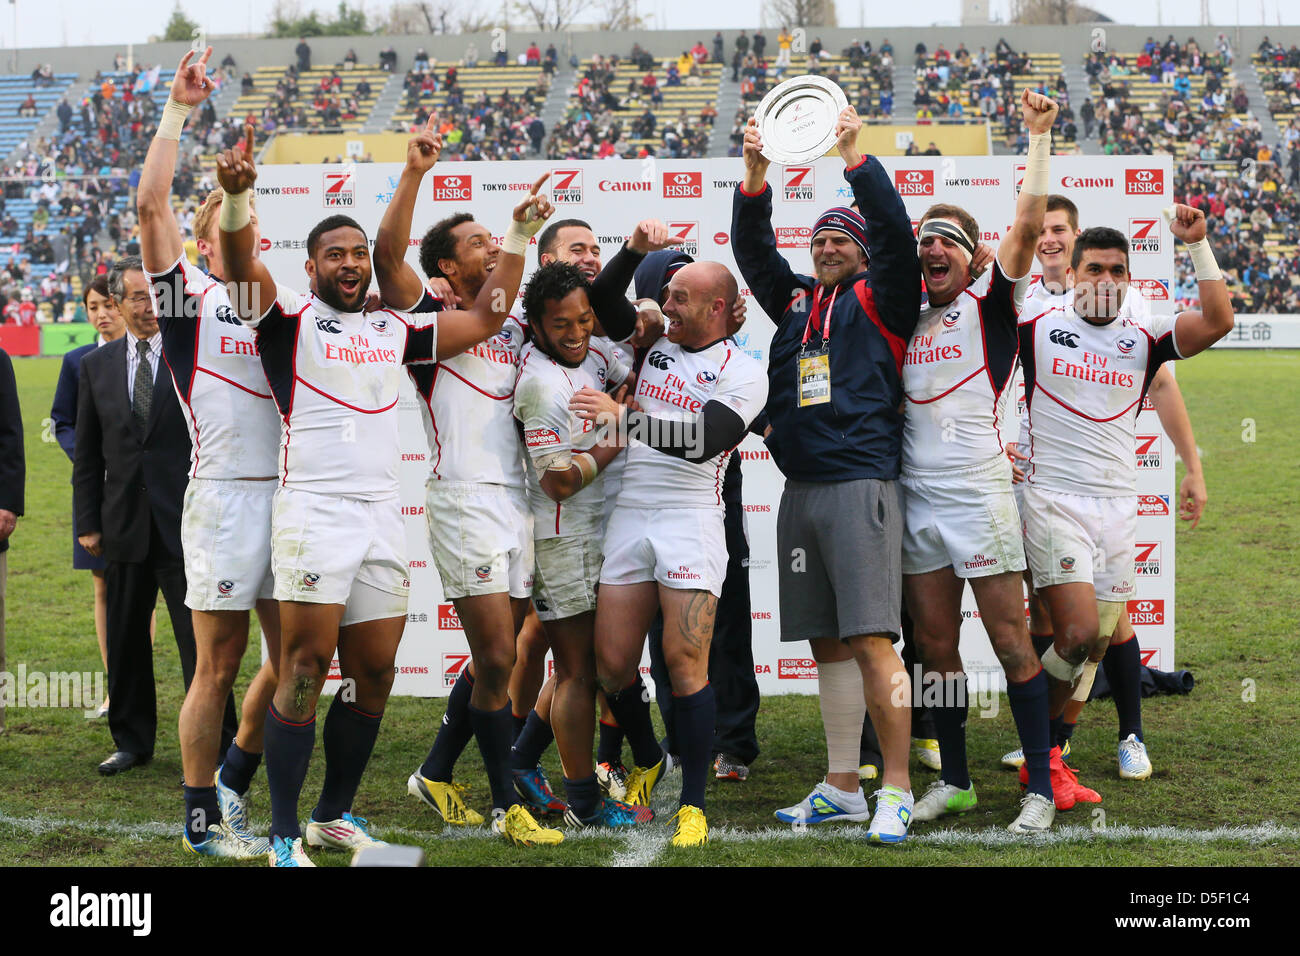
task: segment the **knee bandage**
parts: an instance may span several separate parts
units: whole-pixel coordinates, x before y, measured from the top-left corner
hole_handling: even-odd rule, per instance
[[[1094,682],[1098,666],[1097,662],[1090,660],[1084,663],[1080,677],[1071,698],[1073,701],[1083,702],[1087,701]]]
[[[859,766],[860,745],[866,708],[861,670],[855,660],[818,663],[819,700],[827,743],[828,769],[830,773],[856,773]]]
[[[1098,617],[1099,621],[1098,638],[1110,639],[1117,627],[1120,617],[1125,605],[1120,603],[1098,600],[1097,605]]]
[[[1041,660],[1043,668],[1050,675],[1060,681],[1071,683],[1082,674],[1084,664],[1075,665],[1060,657],[1053,645],[1043,654]]]

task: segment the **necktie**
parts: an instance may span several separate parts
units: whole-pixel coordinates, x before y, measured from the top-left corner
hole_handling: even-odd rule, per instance
[[[153,377],[149,359],[149,341],[141,339],[136,344],[139,358],[134,381],[132,411],[139,428],[144,431],[148,423],[152,402]]]

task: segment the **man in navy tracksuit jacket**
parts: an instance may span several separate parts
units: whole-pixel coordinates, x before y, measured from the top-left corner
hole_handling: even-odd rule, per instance
[[[809,641],[817,665],[829,764],[827,777],[799,804],[776,812],[782,821],[866,820],[870,814],[856,775],[864,712],[869,709],[884,757],[883,785],[868,834],[872,842],[893,843],[905,839],[913,805],[907,767],[910,732],[910,686],[891,643],[900,633],[902,517],[898,489],[903,425],[901,368],[920,308],[920,267],[909,215],[879,161],[859,154],[856,143],[861,122],[850,106],[837,120],[837,144],[861,215],[841,206],[827,211],[814,224],[811,247],[816,276],[796,274],[778,250],[771,222],[772,200],[759,131],[752,121],[744,139],[745,176],[734,197],[731,239],[736,261],[758,305],[777,323],[769,354],[768,447],[787,480],[777,517],[782,641]]]

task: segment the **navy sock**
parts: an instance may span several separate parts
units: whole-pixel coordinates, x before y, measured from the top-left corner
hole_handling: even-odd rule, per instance
[[[1063,748],[1070,739],[1077,725],[1077,722],[1068,722],[1062,719],[1055,742],[1055,745]]]
[[[511,775],[509,771],[510,757],[511,712],[509,704],[496,711],[484,711],[470,705],[467,710],[489,780],[493,809],[507,810],[517,802]]]
[[[931,708],[934,719],[936,736],[939,744],[943,781],[960,789],[968,789],[971,785],[967,763],[966,744],[966,725],[968,713],[967,682],[964,676],[943,680],[940,704]]]
[[[540,761],[542,754],[555,738],[550,725],[542,719],[534,708],[527,716],[524,727],[516,736],[511,751],[511,768],[515,770],[533,770]]]
[[[597,755],[597,762],[616,766],[621,763],[621,753],[624,734],[622,728],[615,724],[609,724],[602,720],[599,724],[599,741]]]
[[[420,770],[421,775],[427,779],[447,783],[452,782],[454,766],[473,735],[473,728],[469,718],[468,709],[474,681],[466,667],[461,672],[452,688],[435,742]]]
[[[1041,635],[1036,635],[1031,633],[1030,637],[1035,653],[1040,659],[1054,643],[1054,633],[1049,633]]]
[[[648,695],[644,684],[639,675],[635,682],[617,693],[606,695],[607,702],[615,718],[623,729],[625,737],[631,747],[635,765],[645,768],[652,767],[662,759],[663,752],[655,736],[650,714]]]
[[[1049,692],[1047,674],[1042,669],[1030,680],[1020,683],[1007,681],[1009,703],[1021,742],[1029,777],[1027,790],[1051,799],[1052,793],[1050,780],[1049,757],[1051,742],[1049,727]]]
[[[1121,644],[1109,647],[1102,664],[1114,698],[1119,722],[1119,740],[1125,739],[1134,733],[1139,741],[1143,740],[1141,713],[1141,668],[1140,649],[1137,639],[1133,637]]]
[[[298,802],[315,744],[316,720],[315,714],[306,722],[292,722],[281,716],[272,703],[268,709],[264,738],[267,780],[272,812],[270,835],[287,840],[301,837],[298,816]]]
[[[320,798],[311,818],[318,822],[325,823],[340,819],[344,811],[350,810],[363,774],[375,744],[383,715],[366,713],[345,701],[337,695],[327,715],[322,736],[325,756],[325,776]]]
[[[1058,746],[1057,742],[1059,739],[1065,722],[1063,716],[1051,717],[1049,725],[1050,733],[1049,740],[1052,747]]]
[[[512,704],[511,718],[512,716],[512,744],[516,741],[525,728],[528,719],[527,715],[523,717],[514,714]]]
[[[578,780],[571,780],[565,776],[563,780],[569,806],[580,819],[590,819],[596,812],[600,801],[597,779],[594,774],[586,778]]]
[[[236,743],[232,742],[226,754],[220,770],[221,783],[238,794],[245,794],[251,784],[251,780],[262,760],[262,753],[250,753],[243,750]]]
[[[185,827],[191,843],[196,844],[204,842],[207,838],[208,829],[222,820],[215,785],[203,787],[192,787],[187,785],[183,787],[185,808]]]
[[[698,807],[702,810],[705,805],[705,784],[711,760],[716,714],[716,698],[712,685],[707,683],[702,689],[688,696],[674,696],[673,706],[677,727],[677,740],[682,761],[682,775],[681,805]]]

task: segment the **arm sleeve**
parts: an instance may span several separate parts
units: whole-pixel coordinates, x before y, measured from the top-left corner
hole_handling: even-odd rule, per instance
[[[260,317],[248,319],[240,317],[244,323],[261,334],[272,332],[288,324],[290,319],[296,319],[308,305],[307,299],[288,287],[277,284],[277,296]]]
[[[763,192],[755,196],[746,195],[738,184],[733,199],[733,213],[731,235],[733,251],[737,265],[756,302],[774,324],[780,325],[794,293],[805,286],[779,251],[771,221],[772,211],[772,191],[770,185],[765,185]]]
[[[403,364],[430,364],[436,362],[437,348],[437,312],[409,313],[404,314],[388,312],[396,321],[400,321],[405,325],[407,332],[403,355]]]
[[[4,351],[0,349],[0,508],[20,516],[24,514],[25,480],[25,459],[21,411],[11,359]]]
[[[1018,324],[1030,278],[1029,273],[1018,279],[1012,279],[1007,276],[999,259],[995,258],[980,298],[980,316],[990,374],[999,387],[1005,387],[1015,369],[1019,347]]]
[[[77,394],[78,376],[69,355],[64,355],[55,394],[51,409],[51,420],[53,424],[56,439],[70,461],[74,459]]]
[[[150,286],[158,316],[164,318],[198,318],[200,311],[200,300],[205,289],[217,281],[190,264],[183,252],[180,257],[167,269],[159,273],[146,273]]]
[[[631,336],[635,330],[636,309],[627,298],[627,290],[634,278],[636,269],[644,259],[644,255],[633,251],[624,243],[623,247],[604,267],[592,283],[589,293],[590,303],[600,323],[606,337],[618,341]]]
[[[446,307],[442,300],[436,297],[426,288],[425,288],[421,297],[414,306],[408,309],[401,310],[411,315],[420,315],[442,311]]]
[[[916,241],[905,205],[879,161],[874,156],[865,156],[859,166],[845,170],[845,177],[851,186],[860,212],[865,220],[870,263],[868,279],[883,325],[907,342],[913,333],[919,316],[921,296],[921,273]]]
[[[709,400],[694,421],[658,419],[644,413],[628,412],[627,427],[633,434],[653,439],[642,443],[665,454],[691,462],[705,462],[736,446],[745,434],[746,422],[729,405],[717,400]],[[702,429],[702,439],[697,435],[696,429]]]

